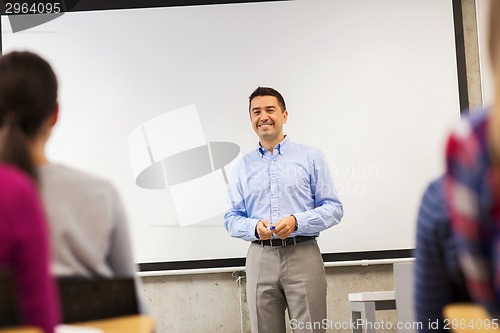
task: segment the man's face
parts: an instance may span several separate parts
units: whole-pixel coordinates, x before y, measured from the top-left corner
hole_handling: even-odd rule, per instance
[[[271,141],[279,139],[283,136],[283,124],[286,124],[288,113],[286,110],[282,110],[275,96],[258,96],[253,98],[250,104],[250,117],[252,124],[254,130],[261,140],[266,141]]]

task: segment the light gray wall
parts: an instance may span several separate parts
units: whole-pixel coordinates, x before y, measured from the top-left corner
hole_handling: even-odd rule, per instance
[[[149,277],[142,277],[144,292],[151,311],[156,323],[157,333],[218,332],[230,333],[245,332],[250,332],[247,308],[244,289],[244,279],[239,287],[237,277],[233,277],[231,273],[211,273],[206,274],[171,276]],[[350,321],[348,294],[353,292],[394,290],[392,265],[371,265],[369,266],[327,267],[326,272],[328,287],[328,319],[335,322],[346,323]],[[377,322],[385,321],[396,322],[395,311],[378,311],[377,316]],[[345,329],[330,329],[326,332],[347,333]],[[395,330],[382,330],[379,332],[395,332]],[[240,298],[242,302],[240,307]]]

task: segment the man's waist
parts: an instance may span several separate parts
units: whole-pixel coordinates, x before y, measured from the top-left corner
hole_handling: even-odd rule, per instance
[[[293,246],[298,244],[304,242],[317,239],[316,238],[316,236],[297,236],[293,237],[289,237],[285,239],[281,239],[277,238],[266,240],[256,240],[251,243],[258,244],[263,246],[280,247]]]

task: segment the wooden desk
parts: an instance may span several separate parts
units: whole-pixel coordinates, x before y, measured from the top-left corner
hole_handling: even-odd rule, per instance
[[[40,329],[33,327],[21,326],[23,327],[4,328],[0,329],[0,333],[44,333]]]
[[[453,333],[500,333],[500,325],[497,319],[493,320],[485,309],[479,305],[470,303],[453,303],[445,307],[443,313],[445,318],[445,325],[450,328]]]
[[[129,316],[126,316],[94,321],[89,321],[78,323],[72,323],[71,325],[82,327],[97,328],[101,330],[106,333],[152,333],[153,329],[153,320],[151,317],[144,315],[133,315]]]
[[[95,328],[102,330],[105,333],[153,333],[153,319],[144,315],[133,315],[102,320],[90,321],[70,324],[66,326],[73,326]],[[21,327],[0,329],[0,333],[43,333],[40,329],[33,327],[28,327],[25,326]]]

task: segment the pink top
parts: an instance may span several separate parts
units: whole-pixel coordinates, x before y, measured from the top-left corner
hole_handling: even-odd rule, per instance
[[[46,333],[52,333],[59,320],[59,307],[55,284],[49,272],[49,249],[47,225],[37,189],[31,180],[20,171],[12,167],[0,164],[0,267],[6,268],[13,274],[17,288],[16,293],[18,297],[21,315],[24,324],[41,327]]]

